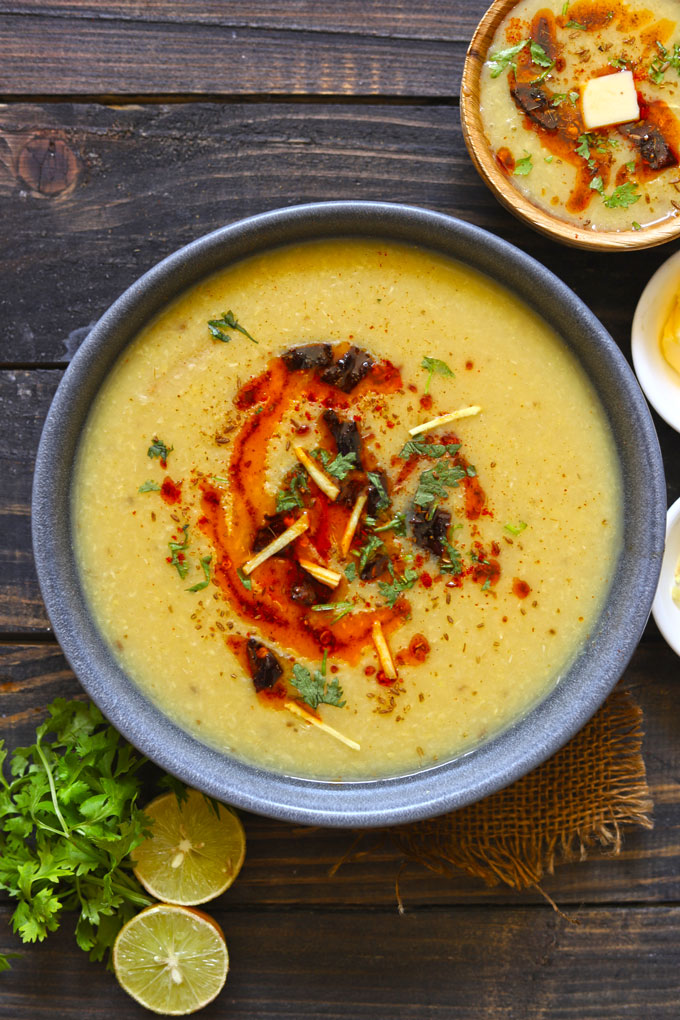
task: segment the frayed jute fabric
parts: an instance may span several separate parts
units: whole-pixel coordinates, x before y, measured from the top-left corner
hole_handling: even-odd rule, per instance
[[[507,788],[479,802],[443,816],[407,826],[394,828],[389,831],[406,858],[417,862],[436,872],[445,874],[457,867],[491,885],[502,882],[518,890],[538,885],[545,872],[552,873],[557,863],[585,859],[594,852],[619,854],[623,830],[629,826],[653,827],[650,815],[653,805],[647,782],[642,754],[642,712],[628,691],[617,689],[584,729],[547,762]]]

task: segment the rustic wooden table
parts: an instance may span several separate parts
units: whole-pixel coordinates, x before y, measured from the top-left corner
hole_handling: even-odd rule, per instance
[[[50,632],[33,567],[30,536],[30,489],[34,456],[45,414],[67,363],[97,318],[124,288],[159,259],[204,232],[252,213],[306,201],[359,198],[413,203],[462,217],[503,236],[544,262],[581,296],[606,325],[628,358],[631,316],[644,283],[673,247],[629,255],[587,255],[558,246],[516,222],[486,191],[466,154],[459,123],[458,90],[467,43],[486,0],[348,0],[324,5],[313,0],[192,0],[0,0],[0,305],[2,309],[0,471],[2,490],[0,544],[1,734],[12,747],[29,741],[48,701],[80,690]],[[624,677],[645,709],[645,757],[656,806],[654,831],[630,831],[620,857],[561,867],[544,887],[576,924],[555,913],[540,896],[486,888],[464,876],[444,880],[410,865],[400,879],[406,914],[398,916],[394,888],[400,860],[387,846],[329,876],[329,869],[351,847],[352,833],[298,828],[247,815],[248,858],[239,881],[213,910],[228,937],[233,966],[227,987],[204,1017],[422,1020],[426,1017],[657,1020],[679,1016],[680,693],[678,661],[651,623]],[[119,989],[111,975],[77,949],[67,924],[44,944],[28,947],[0,981],[0,1018],[20,1019],[148,1016]],[[667,469],[669,503],[680,496],[680,438],[656,419]],[[18,948],[6,923],[0,929],[0,952]],[[0,916],[7,922],[11,905],[0,898]]]

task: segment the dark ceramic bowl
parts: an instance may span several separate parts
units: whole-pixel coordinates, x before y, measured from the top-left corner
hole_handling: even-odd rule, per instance
[[[83,687],[117,729],[133,744],[163,768],[218,799],[261,814],[304,823],[339,826],[372,826],[413,821],[466,805],[507,785],[549,757],[588,721],[616,683],[638,643],[650,611],[663,554],[666,498],[661,457],[652,421],[633,374],[609,334],[583,304],[558,278],[522,252],[477,227],[422,209],[383,203],[340,202],[302,206],[266,213],[217,230],[171,255],[130,287],[102,317],[79,349],[59,388],[46,421],[38,453],[33,490],[33,542],[40,583],[54,632]],[[623,474],[624,540],[611,592],[598,621],[568,674],[540,704],[495,738],[459,758],[407,776],[376,781],[336,783],[295,778],[260,770],[208,747],[169,721],[131,682],[100,635],[85,602],[74,557],[69,491],[80,435],[95,394],[120,353],[146,323],[182,290],[229,263],[282,244],[334,236],[379,237],[426,247],[462,261],[505,285],[541,315],[573,350],[596,387],[613,431]]]

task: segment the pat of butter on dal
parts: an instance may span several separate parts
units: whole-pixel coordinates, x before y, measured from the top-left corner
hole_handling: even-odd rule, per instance
[[[635,85],[632,72],[628,70],[591,79],[582,87],[582,112],[584,124],[587,130],[633,121],[639,119],[640,114]]]

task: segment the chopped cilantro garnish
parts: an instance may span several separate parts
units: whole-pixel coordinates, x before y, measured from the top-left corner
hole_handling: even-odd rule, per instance
[[[564,18],[567,14],[569,5],[569,0],[565,0],[565,1],[562,8],[562,15]]]
[[[317,448],[310,451],[310,455],[316,460],[320,460],[326,472],[339,480],[343,480],[351,470],[356,469],[356,455],[353,451],[348,454],[339,454],[333,459],[328,451],[322,448]]]
[[[434,358],[425,356],[421,363],[421,367],[430,373],[429,374],[425,388],[425,393],[428,393],[433,374],[437,373],[445,377],[455,377],[454,373],[444,361]]]
[[[154,437],[147,451],[148,458],[159,458],[163,461],[166,461],[170,452],[175,448],[173,447],[167,447],[167,445],[156,437]]]
[[[432,443],[420,440],[409,440],[402,449],[399,454],[400,459],[407,459],[411,456],[425,456],[436,459],[442,456],[447,452],[454,453],[459,449],[460,444],[453,444],[449,445]]]
[[[333,619],[332,623],[338,622],[341,618],[350,613],[351,613],[354,607],[353,603],[348,601],[340,602],[333,603],[319,604],[311,606],[311,610],[319,612],[328,611],[335,611],[337,615]]]
[[[237,570],[237,575],[242,584],[248,591],[252,591],[252,579],[244,574],[243,570],[239,567]]]
[[[633,230],[639,230],[642,228],[641,227],[640,223],[636,221],[632,221],[631,225]]]
[[[175,567],[181,579],[185,579],[189,570],[189,566],[185,558],[184,554],[189,544],[188,528],[189,524],[185,524],[180,528],[183,534],[183,538],[182,542],[171,540],[168,544],[171,553],[170,562],[171,566]]]
[[[302,465],[298,465],[292,472],[283,490],[278,492],[276,500],[276,512],[279,513],[288,511],[298,508],[304,508],[304,501],[300,492],[308,492],[309,488],[307,479],[307,475]]]
[[[211,334],[214,338],[223,342],[230,342],[233,338],[224,330],[229,329],[238,331],[249,339],[254,343],[258,343],[243,326],[239,323],[231,310],[223,313],[221,319],[217,319],[209,320],[208,327]]]
[[[406,535],[406,522],[404,513],[397,513],[392,519],[385,524],[374,529],[377,532],[383,532],[389,530],[393,530],[396,535]]]
[[[573,106],[574,105],[575,105],[579,98],[579,93],[576,91],[570,91],[569,94],[569,99]]]
[[[476,469],[473,465],[468,465],[466,469],[467,476],[470,477],[476,477],[477,474]]]
[[[604,196],[604,187],[601,175],[597,175],[591,180],[589,185],[590,189],[594,190]]]
[[[633,182],[627,182],[616,187],[610,196],[603,196],[606,208],[627,208],[631,205],[636,203],[641,198],[640,194],[636,192],[637,184]]]
[[[308,669],[296,663],[293,667],[293,675],[290,682],[298,691],[303,701],[314,710],[322,703],[341,708],[346,704],[342,699],[343,692],[336,677],[328,683],[325,674],[325,656],[321,670],[315,670],[313,676]]]
[[[357,574],[356,564],[353,562],[351,562],[345,567],[344,572],[347,579],[350,583],[356,580]]]
[[[549,155],[549,156],[544,157],[544,161],[547,163],[551,163],[553,160],[553,155]]]
[[[624,70],[628,68],[629,61],[625,58],[614,58],[610,59],[609,64],[619,69]]]
[[[210,480],[214,483],[220,486],[229,486],[229,481],[226,477],[220,476],[211,476]]]
[[[358,570],[360,576],[368,562],[372,557],[374,553],[378,551],[384,544],[381,540],[374,535],[371,535],[368,540],[359,550],[353,551],[353,555],[357,556],[359,561]]]
[[[674,43],[672,51],[669,51],[660,41],[656,40],[656,45],[658,52],[658,56],[652,61],[648,70],[648,77],[656,84],[660,84],[663,82],[665,73],[669,67],[676,71],[676,73],[680,73],[680,43]]]
[[[515,72],[517,67],[515,58],[528,43],[529,39],[503,50],[490,54],[488,64],[492,78],[496,78],[509,68],[512,68]]]
[[[368,472],[367,476],[369,480],[378,493],[378,500],[375,506],[376,513],[379,514],[389,506],[391,501],[387,492],[382,478],[380,474],[376,472]]]
[[[545,68],[550,68],[553,66],[554,62],[547,54],[544,48],[539,43],[532,40],[530,43],[530,52],[533,63]]]
[[[452,545],[447,538],[442,543],[444,547],[444,554],[440,560],[440,569],[442,573],[459,574],[462,572],[462,563],[459,551]]]
[[[626,162],[625,166],[629,173],[635,172],[634,171],[636,166],[635,161],[631,161],[627,163]]]
[[[395,574],[392,564],[390,562],[389,570],[393,580],[392,585],[385,582],[378,582],[379,589],[381,594],[386,600],[389,606],[393,607],[403,591],[412,588],[418,578],[417,571],[407,567],[402,578]]]
[[[200,564],[204,574],[204,580],[187,589],[189,592],[197,592],[205,589],[210,584],[210,566],[212,555],[208,555],[200,558]]]
[[[587,31],[587,26],[574,20],[569,20],[565,25],[566,28],[570,28],[577,29],[583,31]]]
[[[414,500],[415,504],[421,507],[426,507],[433,503],[436,497],[447,497],[446,487],[457,487],[459,481],[467,474],[463,468],[445,463],[440,463],[435,468],[424,471],[421,476]]]
[[[516,536],[520,534],[527,526],[526,522],[520,521],[516,525],[511,523],[505,524],[503,529]]]
[[[593,140],[591,135],[589,133],[585,133],[578,136],[578,144],[575,150],[577,154],[588,160],[590,157],[590,146]]]
[[[528,152],[523,158],[517,161],[515,166],[514,175],[525,176],[529,174],[533,168],[532,157]]]
[[[567,100],[567,93],[555,93],[552,97],[552,106],[557,107]]]
[[[139,487],[138,492],[141,493],[145,493],[155,491],[160,491],[160,486],[155,481],[151,480],[147,480]]]

